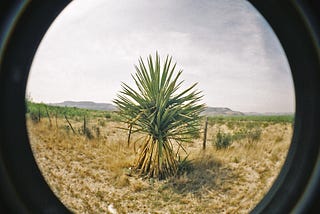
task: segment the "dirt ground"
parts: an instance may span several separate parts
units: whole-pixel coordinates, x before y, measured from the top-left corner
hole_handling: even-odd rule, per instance
[[[90,140],[79,134],[75,135],[71,131],[66,129],[63,121],[58,121],[58,126],[50,127],[46,120],[36,124],[27,120],[30,142],[38,165],[45,179],[53,191],[70,211],[77,213],[249,213],[267,192],[278,174],[284,162],[291,139],[292,133],[291,124],[271,123],[264,127],[259,141],[249,144],[244,140],[239,140],[226,149],[216,150],[210,141],[219,128],[228,131],[228,127],[221,125],[213,125],[208,128],[208,141],[206,150],[202,151],[202,140],[198,139],[186,145],[186,149],[190,153],[189,158],[191,162],[190,169],[184,174],[162,181],[151,179],[143,179],[133,173],[131,168],[136,156],[133,149],[133,145],[127,146],[127,133],[118,129],[121,124],[114,122],[108,122],[99,128],[100,136]]]

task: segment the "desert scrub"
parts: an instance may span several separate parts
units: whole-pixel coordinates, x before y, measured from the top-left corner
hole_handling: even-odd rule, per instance
[[[240,129],[235,132],[234,131],[233,137],[232,135],[233,140],[238,141],[243,139],[247,137],[247,130],[244,128],[240,128]]]
[[[154,177],[163,179],[176,174],[178,169],[178,165],[177,154],[174,150],[173,143],[177,143],[179,148],[184,149],[182,143],[191,141],[193,136],[196,136],[200,129],[200,114],[204,109],[204,105],[199,103],[202,97],[200,92],[194,89],[197,84],[196,83],[184,90],[179,90],[183,82],[178,80],[182,73],[182,69],[177,73],[175,72],[176,64],[172,65],[172,57],[167,56],[164,64],[160,67],[160,58],[157,52],[154,61],[151,56],[147,58],[147,67],[140,56],[139,66],[135,66],[136,72],[132,77],[138,90],[135,90],[125,83],[122,84],[122,90],[114,101],[117,106],[122,117],[122,121],[128,124],[129,135],[128,144],[130,141],[130,135],[139,132],[145,134],[144,142],[137,160],[135,167],[140,173],[149,177]]]
[[[258,142],[260,140],[262,131],[260,128],[253,128],[255,129],[250,129],[247,133],[248,142],[251,143]]]
[[[105,115],[106,120],[107,119],[111,119],[111,113],[109,112],[108,111]]]
[[[224,149],[230,146],[232,142],[233,138],[233,136],[231,134],[222,132],[223,131],[219,130],[214,141],[214,146],[215,144],[216,149]]]

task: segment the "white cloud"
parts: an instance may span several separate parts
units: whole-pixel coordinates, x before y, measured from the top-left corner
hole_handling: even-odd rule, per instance
[[[120,89],[120,81],[133,83],[130,74],[134,72],[133,64],[137,64],[140,55],[144,58],[158,50],[161,56],[172,55],[177,64],[177,68],[184,70],[182,78],[186,80],[186,86],[194,82],[199,82],[198,88],[205,93],[204,101],[209,105],[216,106],[226,106],[236,110],[247,111],[294,111],[294,96],[290,71],[286,59],[277,39],[267,24],[248,2],[244,1],[219,0],[215,1],[183,1],[179,0],[150,2],[146,0],[134,1],[101,1],[78,0],[73,2],[63,11],[47,33],[39,48],[32,67],[28,86],[28,90],[36,101],[53,102],[68,100],[89,100],[110,103]]]

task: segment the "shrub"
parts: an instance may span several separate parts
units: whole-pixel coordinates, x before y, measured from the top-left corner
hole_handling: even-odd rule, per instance
[[[260,140],[261,136],[262,130],[258,128],[254,128],[256,129],[249,130],[247,134],[248,142],[251,143],[255,142]]]
[[[180,155],[178,160],[179,164],[178,162],[178,168],[177,175],[182,175],[184,173],[189,173],[192,169],[193,168],[192,163],[191,161],[187,159],[188,156],[182,160],[180,160]]]
[[[214,142],[214,144],[217,150],[218,149],[222,149],[226,148],[230,146],[232,142],[232,138],[233,138],[231,134],[227,133],[224,133],[219,130],[216,136],[216,138]]]
[[[247,137],[247,133],[246,129],[241,128],[241,129],[237,131],[233,134],[232,139],[233,140],[237,141],[243,139]]]
[[[111,113],[109,112],[108,111],[105,115],[106,120],[107,119],[111,119]]]
[[[229,129],[234,129],[235,127],[234,122],[229,122],[226,124]]]
[[[89,139],[93,139],[94,137],[94,136],[91,130],[87,127],[85,127],[84,131],[84,135]]]
[[[146,65],[140,57],[139,66],[135,66],[137,72],[132,76],[138,89],[135,90],[125,83],[122,84],[122,90],[114,101],[118,108],[123,122],[128,123],[129,127],[132,127],[132,133],[138,132],[146,134],[145,142],[139,156],[135,168],[149,177],[155,177],[162,179],[173,175],[177,173],[179,163],[176,159],[172,143],[177,143],[180,149],[182,142],[189,142],[199,131],[200,127],[199,122],[200,118],[200,114],[204,109],[204,105],[199,103],[202,97],[201,92],[194,89],[196,84],[184,90],[180,90],[183,82],[178,80],[183,71],[181,70],[175,74],[175,70],[176,64],[171,64],[172,58],[167,57],[162,67],[160,66],[160,58],[157,53],[154,61],[150,54]]]
[[[38,123],[40,119],[39,116],[39,114],[35,112],[33,112],[33,111],[29,113],[30,115],[31,120],[35,123]]]
[[[98,139],[101,135],[101,132],[99,126],[95,126],[93,127],[96,134],[96,136]]]
[[[103,120],[98,119],[98,124],[103,127],[105,126],[105,121]]]
[[[252,129],[241,129],[238,131],[233,134],[235,135],[232,135],[232,140],[236,140],[235,141],[243,139],[247,139],[249,143],[252,143],[260,140],[262,132],[263,131],[259,128],[254,128]]]

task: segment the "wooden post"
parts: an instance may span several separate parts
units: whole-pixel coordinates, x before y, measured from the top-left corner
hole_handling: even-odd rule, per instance
[[[206,148],[207,133],[208,118],[207,116],[206,118],[204,132],[203,146],[203,150],[207,149]]]
[[[40,107],[39,105],[38,112],[38,122],[40,122],[41,115],[40,112]]]
[[[57,112],[55,112],[55,120],[56,128],[58,128],[58,124],[57,119],[58,115],[57,117]]]
[[[68,116],[64,115],[67,122],[75,135],[76,133],[71,124],[67,118],[67,117]]]
[[[84,114],[84,118],[83,129],[83,134],[86,135],[86,118]]]
[[[127,144],[128,142],[128,147],[129,147],[131,135],[132,128],[132,124],[130,124],[129,127],[128,139]]]
[[[52,126],[51,119],[46,105],[45,104],[45,109],[49,120],[50,128]]]

